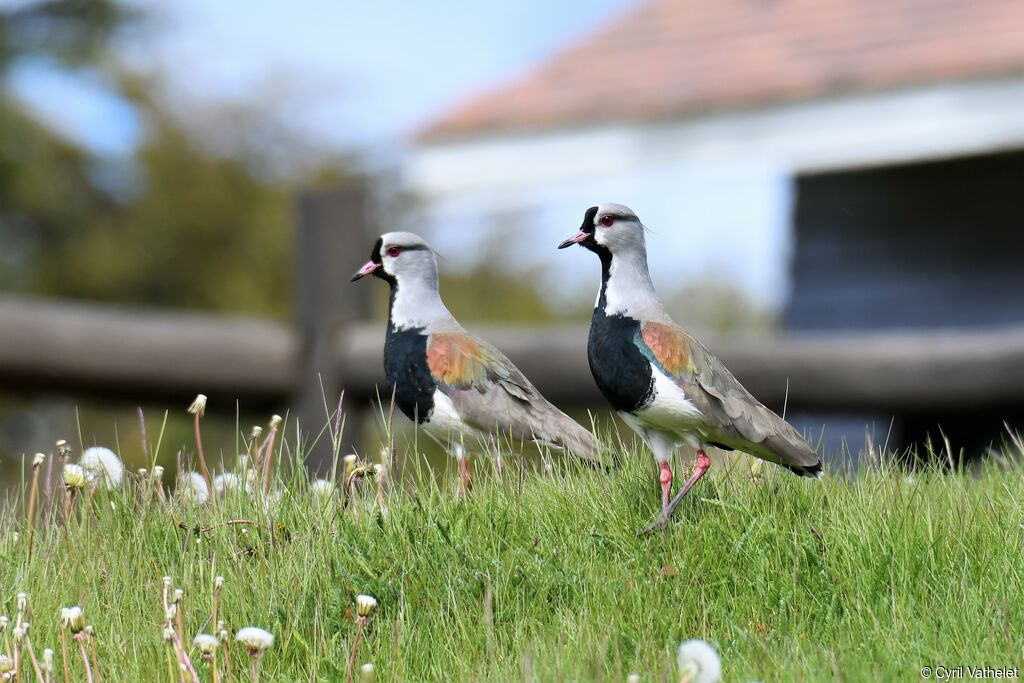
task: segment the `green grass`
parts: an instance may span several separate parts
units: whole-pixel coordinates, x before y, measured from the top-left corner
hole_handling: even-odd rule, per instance
[[[478,459],[476,487],[468,501],[453,498],[451,480],[419,475],[419,484],[389,493],[386,516],[364,511],[356,521],[351,509],[313,501],[298,474],[287,474],[282,503],[269,513],[261,497],[238,494],[205,506],[139,501],[139,482],[76,503],[79,519],[67,529],[49,523],[36,534],[33,560],[28,562],[23,510],[8,513],[0,548],[0,611],[14,618],[16,592],[29,593],[34,649],[59,648],[59,608],[80,603],[96,632],[101,681],[169,680],[162,630],[162,576],[184,589],[184,637],[189,643],[209,615],[215,575],[226,577],[219,613],[232,632],[246,625],[264,626],[277,637],[262,663],[263,681],[343,681],[354,631],[354,595],[374,594],[380,605],[360,646],[357,663],[374,662],[381,681],[621,680],[636,671],[647,681],[675,680],[674,649],[682,639],[703,638],[720,650],[726,681],[917,680],[922,665],[1022,666],[1024,599],[1024,469],[993,464],[971,475],[928,470],[909,478],[899,470],[876,466],[857,478],[798,479],[769,465],[755,480],[745,459],[716,466],[680,508],[676,523],[665,533],[640,539],[635,534],[657,510],[655,468],[645,451],[632,445],[620,469],[608,475],[567,466],[520,476],[512,462],[502,482]],[[231,643],[235,679],[248,680],[246,655]],[[82,680],[82,662],[71,661],[72,680]],[[259,524],[223,525],[231,519],[252,519]],[[196,535],[182,528],[214,528]],[[196,658],[204,682],[210,673]]]

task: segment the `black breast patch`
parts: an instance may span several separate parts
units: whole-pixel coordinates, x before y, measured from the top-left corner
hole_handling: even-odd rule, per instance
[[[396,404],[404,415],[420,425],[428,420],[433,409],[433,395],[436,388],[436,383],[428,366],[426,349],[428,337],[421,328],[414,328],[398,330],[389,321],[384,353],[384,364],[386,377],[390,388],[394,391]]]
[[[618,411],[633,412],[648,405],[654,398],[654,378],[650,361],[641,352],[633,341],[640,330],[640,321],[618,314],[610,316],[606,315],[603,305],[599,305],[594,312],[588,342],[588,358],[591,370],[599,389],[612,406]]]

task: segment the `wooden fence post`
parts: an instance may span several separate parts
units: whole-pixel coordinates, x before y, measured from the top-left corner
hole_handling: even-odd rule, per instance
[[[300,371],[294,404],[304,437],[309,438],[311,445],[306,454],[306,469],[312,474],[329,474],[334,453],[329,430],[325,430],[317,443],[312,446],[312,441],[328,423],[328,412],[335,412],[344,383],[345,368],[340,367],[337,341],[351,323],[367,317],[369,309],[369,288],[352,285],[348,279],[369,253],[368,196],[365,188],[356,186],[305,192],[298,197],[296,210],[297,229],[295,250],[297,311],[301,349],[299,361]],[[351,452],[357,441],[364,413],[356,396],[348,395],[343,409],[347,426],[343,434],[340,455]]]

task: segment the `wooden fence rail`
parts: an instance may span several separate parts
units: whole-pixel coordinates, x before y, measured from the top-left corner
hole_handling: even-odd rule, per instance
[[[196,392],[219,393],[244,400],[287,402],[303,389],[299,376],[302,365],[300,335],[285,325],[252,319],[39,300],[0,298],[0,383],[10,388],[70,388],[87,393],[122,394],[127,397],[160,395],[185,397]],[[787,396],[790,407],[913,411],[959,409],[1024,401],[1024,326],[996,330],[968,331],[891,332],[836,336],[800,336],[711,340],[709,346],[760,400],[779,406]],[[601,405],[586,362],[586,330],[585,326],[524,328],[479,327],[474,330],[506,352],[551,400],[570,405]],[[382,354],[384,323],[354,323],[334,338],[329,355],[353,401],[371,399],[383,381]]]

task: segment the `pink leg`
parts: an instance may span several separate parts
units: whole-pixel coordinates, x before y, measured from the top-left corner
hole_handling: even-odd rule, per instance
[[[690,490],[704,475],[711,466],[711,461],[701,448],[697,453],[697,463],[695,471],[672,500],[652,522],[641,531],[641,535],[654,532],[663,528],[667,525],[677,507],[683,498]]]
[[[667,461],[660,463],[660,474],[659,478],[662,491],[662,507],[663,511],[667,509],[670,499],[673,476],[670,464]]]
[[[468,455],[458,459],[460,474],[460,491],[464,494],[472,490],[472,480]]]

